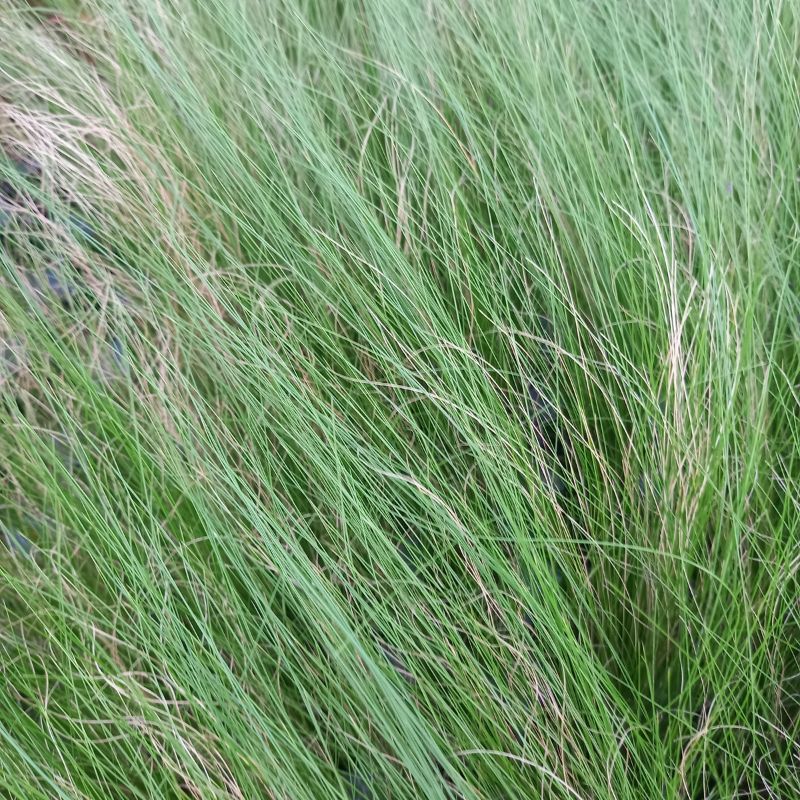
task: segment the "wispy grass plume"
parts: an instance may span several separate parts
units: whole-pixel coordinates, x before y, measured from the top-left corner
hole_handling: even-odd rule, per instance
[[[800,796],[800,449],[800,138],[800,16],[786,0],[670,2],[486,0],[135,0],[7,0],[0,10],[0,654],[0,795],[15,798],[521,799],[784,798]]]

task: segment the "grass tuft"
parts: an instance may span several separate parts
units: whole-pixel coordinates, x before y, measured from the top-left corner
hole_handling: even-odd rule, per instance
[[[0,554],[0,795],[17,799],[186,798],[322,800],[552,798],[597,800],[800,797],[800,414],[800,138],[800,15],[786,0],[629,2],[214,0],[51,0],[47,6],[8,0],[0,13]]]

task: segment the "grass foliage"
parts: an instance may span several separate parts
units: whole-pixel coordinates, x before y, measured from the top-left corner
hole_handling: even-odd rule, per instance
[[[0,6],[0,335],[0,534],[0,796],[12,798],[273,798],[277,800],[783,798],[800,796],[800,449],[800,10],[790,0],[502,0],[50,0],[48,5],[6,0]]]

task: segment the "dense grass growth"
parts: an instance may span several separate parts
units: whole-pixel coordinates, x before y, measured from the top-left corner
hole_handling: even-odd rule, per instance
[[[781,798],[800,797],[800,450],[800,10],[789,0],[563,0],[62,0],[48,5],[4,0],[0,5],[0,393],[0,660],[0,796],[11,798],[273,798],[277,800]]]

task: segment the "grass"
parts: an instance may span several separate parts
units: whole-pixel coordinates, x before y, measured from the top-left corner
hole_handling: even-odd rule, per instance
[[[0,519],[5,546],[0,548],[0,796],[11,798],[281,798],[286,800],[496,798],[788,798],[800,795],[800,449],[800,172],[800,13],[789,0],[594,1],[387,0],[50,0],[48,7],[8,0],[0,11],[1,224]],[[22,155],[42,166],[26,176]]]

